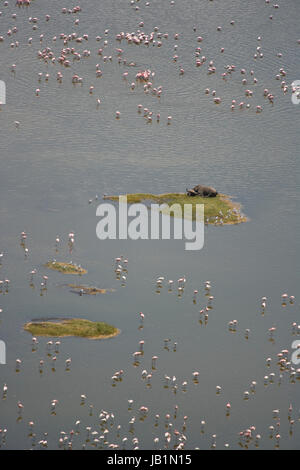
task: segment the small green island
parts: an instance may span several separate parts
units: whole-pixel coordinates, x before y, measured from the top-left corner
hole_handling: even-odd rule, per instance
[[[204,204],[204,221],[208,224],[221,225],[238,224],[247,221],[247,217],[241,213],[241,207],[239,203],[233,202],[230,196],[223,194],[217,194],[216,197],[204,197],[196,195],[193,198],[185,193],[166,193],[157,195],[149,193],[135,193],[126,195],[128,204],[141,203],[146,203],[166,204],[170,207],[174,204],[178,204],[181,206],[183,214],[183,206],[186,204],[192,204],[193,208],[192,216],[194,221],[196,212],[195,210],[196,204]],[[113,195],[104,196],[104,199],[115,201],[119,201],[119,196]],[[174,215],[171,211],[170,216]]]
[[[85,294],[90,295],[105,294],[109,292],[113,292],[116,290],[114,289],[104,288],[100,288],[92,286],[83,285],[71,284],[67,284],[64,286],[71,288],[72,290],[73,291],[82,295]]]
[[[46,263],[45,267],[49,268],[50,269],[55,270],[64,274],[82,275],[87,273],[87,270],[83,268],[82,267],[70,262],[71,263],[52,261],[50,261]]]
[[[110,338],[116,336],[120,333],[119,329],[104,322],[95,322],[84,319],[74,319],[57,319],[54,321],[33,321],[25,324],[23,328],[34,336],[61,337],[73,336],[74,337],[81,337],[91,339],[99,339]]]

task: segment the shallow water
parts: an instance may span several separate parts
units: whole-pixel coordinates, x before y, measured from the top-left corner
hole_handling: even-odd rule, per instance
[[[280,386],[276,354],[287,348],[291,353],[292,323],[299,321],[298,285],[299,281],[299,106],[292,105],[290,92],[284,95],[275,76],[282,66],[287,72],[286,83],[300,79],[298,33],[299,4],[297,0],[280,1],[278,10],[260,0],[244,3],[228,0],[225,7],[221,1],[162,1],[138,2],[138,12],[128,2],[102,0],[100,10],[97,1],[81,2],[82,13],[62,15],[60,1],[35,0],[29,9],[17,9],[13,0],[7,8],[1,0],[0,33],[6,40],[0,44],[0,79],[7,83],[7,103],[0,113],[0,251],[4,251],[0,279],[11,279],[9,292],[0,296],[0,337],[7,345],[7,365],[0,365],[0,385],[8,384],[7,400],[0,400],[0,427],[8,430],[4,449],[32,448],[27,423],[33,419],[38,443],[48,431],[48,448],[57,448],[59,431],[75,429],[75,420],[81,419],[81,433],[74,437],[73,448],[80,448],[85,440],[85,425],[99,431],[99,410],[114,412],[116,425],[110,430],[108,442],[118,444],[127,435],[131,449],[133,436],[127,431],[130,417],[137,416],[135,431],[140,448],[153,448],[153,438],[160,437],[160,447],[164,447],[164,415],[170,412],[173,428],[181,431],[184,415],[188,415],[186,449],[210,447],[213,434],[217,434],[217,449],[229,443],[231,448],[238,448],[238,433],[252,425],[262,437],[259,448],[274,448],[276,439],[269,439],[268,426],[276,424],[271,410],[280,409],[280,449],[299,448],[300,426],[299,380],[293,385],[285,371]],[[163,192],[180,191],[199,183],[210,184],[241,202],[250,222],[238,226],[206,227],[204,248],[198,252],[185,252],[183,241],[100,241],[96,236],[96,201],[88,205],[88,200],[104,193]],[[73,316],[109,322],[122,330],[118,338],[92,342],[78,338],[62,338],[55,373],[47,356],[46,339],[40,338],[37,352],[31,352],[31,336],[21,328],[30,319]],[[37,51],[48,46],[57,54],[61,47],[60,32],[89,33],[89,41],[73,47],[91,50],[91,55],[65,70],[59,65],[45,64],[37,59]],[[99,296],[73,295],[59,284],[79,279],[46,270],[42,265],[52,258],[81,263],[89,272],[78,281],[117,291]],[[137,30],[142,19],[149,34],[155,26],[170,35],[160,48],[115,43],[115,33]],[[138,70],[147,67],[156,72],[153,83],[164,88],[160,99],[144,92],[141,84],[131,91],[130,86]],[[185,274],[187,281],[182,299],[164,289],[157,295],[155,280],[160,275],[175,281]],[[206,326],[199,323],[199,310],[205,306],[204,281],[212,281],[213,306]],[[112,260],[121,254],[129,258],[126,288],[115,277]],[[161,115],[161,122],[149,124],[136,112],[138,103]],[[94,39],[108,28],[106,55],[113,55],[113,61],[105,63],[95,52],[104,44]],[[151,355],[159,356],[150,389],[141,378],[142,369],[151,370]],[[240,68],[253,69],[259,83],[242,86]],[[132,353],[138,350],[140,340],[145,340],[145,352],[139,367],[132,366]],[[115,47],[122,47],[128,62],[136,61],[136,68],[117,64]],[[177,377],[178,393],[163,388],[165,374]],[[19,48],[12,48],[5,32],[16,24]],[[220,77],[226,64],[236,64],[237,70],[225,83]],[[251,102],[251,109],[230,111],[231,100]],[[197,69],[194,52],[199,45],[208,62]],[[257,392],[246,401],[242,399],[252,380],[257,380]],[[281,293],[297,296],[294,305],[281,306]],[[20,246],[19,233],[27,231],[28,259]],[[123,368],[124,380],[112,388],[111,375]],[[73,254],[68,253],[67,237],[74,230],[76,240]],[[149,407],[149,417],[139,422],[137,409],[142,405]],[[204,92],[207,87],[223,99],[219,107]],[[41,297],[39,287],[43,273],[49,276],[47,291]],[[262,95],[266,86],[275,96],[274,106],[266,102]],[[288,409],[293,404],[294,434],[289,434]],[[73,72],[84,77],[83,86],[70,83]],[[213,58],[218,73],[207,76],[207,65]],[[29,272],[36,266],[35,290],[29,286]],[[24,404],[23,420],[17,421],[17,400]],[[264,317],[260,312],[260,297],[269,297]],[[227,322],[238,319],[237,333],[228,332]],[[49,414],[52,399],[59,400],[56,417]],[[28,16],[39,17],[38,30],[33,32]],[[49,83],[38,82],[38,72],[50,73]],[[275,372],[274,384],[264,385],[264,376]],[[268,328],[277,326],[273,343],[268,340]],[[263,59],[253,59],[257,45],[262,46]],[[15,373],[15,358],[22,358],[21,372]],[[54,248],[56,235],[63,240],[58,254]],[[102,78],[95,79],[96,63],[101,63]],[[145,314],[144,328],[139,330],[139,311]],[[199,371],[199,385],[192,383],[192,371]],[[245,99],[244,89],[254,89],[254,98]],[[71,371],[65,372],[65,359],[72,357]],[[192,304],[193,289],[199,289],[197,305]],[[39,359],[45,359],[44,373],[39,375]],[[164,350],[164,338],[171,338],[170,351]],[[154,428],[154,415],[161,414],[160,426]],[[176,42],[179,59],[175,64],[172,59]],[[200,420],[206,420],[205,434],[200,434]],[[55,78],[58,70],[64,74],[62,85]],[[86,405],[80,406],[80,394],[87,394]],[[232,403],[230,417],[226,417],[226,402]],[[127,399],[134,399],[133,411],[128,410]],[[262,104],[264,112],[256,114],[255,105]],[[215,385],[222,385],[221,396],[216,396]],[[179,406],[178,417],[173,419],[174,405]],[[95,406],[93,416],[89,416],[88,404]],[[246,328],[251,330],[248,341],[243,337]],[[188,387],[184,393],[180,385],[187,379]],[[119,438],[115,430],[117,423],[122,425]],[[9,70],[12,63],[17,64],[15,75]],[[121,77],[124,71],[130,72],[127,82]],[[266,357],[272,357],[271,367],[266,366]],[[172,115],[172,125],[167,125],[167,115]],[[116,110],[121,111],[121,119],[115,120]],[[48,12],[52,17],[47,24],[44,18]],[[96,98],[101,97],[101,106],[96,108]],[[35,96],[35,88],[41,88],[40,97]],[[14,120],[20,121],[20,129],[15,129]],[[95,87],[93,95],[88,94],[92,83]],[[179,77],[180,65],[186,72]],[[172,348],[174,342],[178,343],[176,353]],[[77,16],[81,24],[73,26]],[[45,35],[41,46],[39,34]],[[66,8],[75,6],[65,1]],[[34,42],[27,46],[30,35]],[[204,42],[196,42],[200,34]]]

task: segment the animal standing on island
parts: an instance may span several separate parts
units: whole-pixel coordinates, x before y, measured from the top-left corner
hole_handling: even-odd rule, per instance
[[[188,196],[192,196],[211,197],[216,197],[218,193],[213,187],[200,185],[196,185],[193,189],[187,189],[186,191]]]

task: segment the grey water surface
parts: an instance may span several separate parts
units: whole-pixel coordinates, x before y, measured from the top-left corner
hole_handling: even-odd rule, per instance
[[[261,0],[243,1],[150,0],[131,3],[126,0],[80,0],[81,13],[61,13],[62,7],[73,8],[77,2],[34,0],[29,8],[17,8],[14,1],[0,2],[0,36],[0,79],[6,82],[7,96],[0,112],[0,251],[4,253],[0,270],[0,280],[10,279],[9,291],[0,293],[0,339],[6,342],[7,365],[0,365],[0,393],[5,382],[8,387],[7,397],[0,400],[0,429],[7,429],[6,440],[0,442],[1,449],[40,448],[38,441],[47,440],[49,449],[57,448],[61,430],[69,433],[80,419],[80,433],[73,436],[73,448],[94,448],[86,439],[86,425],[102,434],[98,418],[101,409],[115,415],[115,426],[109,426],[108,442],[122,446],[122,439],[128,437],[127,449],[133,449],[132,439],[137,435],[139,449],[154,448],[154,438],[159,437],[159,449],[165,446],[164,414],[171,414],[171,448],[175,445],[174,430],[181,430],[186,415],[185,449],[210,448],[213,434],[217,434],[217,448],[239,448],[238,433],[254,425],[261,436],[259,448],[274,449],[277,441],[269,437],[269,426],[274,426],[281,436],[280,449],[300,449],[300,381],[290,382],[290,373],[278,370],[277,355],[283,348],[292,353],[292,322],[299,323],[299,108],[291,100],[291,89],[284,95],[280,81],[284,79],[288,85],[300,78],[299,55],[299,0],[278,0],[279,10]],[[211,185],[240,202],[249,222],[233,226],[205,226],[204,248],[199,251],[186,251],[182,240],[99,240],[96,235],[96,209],[104,194],[180,192],[199,183]],[[99,341],[63,337],[56,362],[56,371],[52,371],[45,338],[39,338],[38,351],[32,352],[31,335],[23,330],[24,323],[37,318],[75,317],[110,322],[121,330],[119,337]],[[150,34],[156,26],[168,35],[161,47],[118,43],[114,35],[142,30]],[[63,46],[92,52],[68,68],[38,59],[38,53],[48,46],[57,58]],[[51,258],[79,263],[89,271],[80,279],[47,270],[43,265]],[[160,98],[144,91],[142,83],[130,90],[138,70],[154,70],[153,86],[164,88]],[[100,296],[76,295],[60,284],[78,282],[116,290]],[[182,298],[165,286],[156,294],[156,277],[175,280],[185,275],[187,280]],[[207,324],[199,323],[199,311],[206,306],[204,283],[210,279],[214,298]],[[122,255],[129,259],[126,286],[122,287],[114,272],[114,258]],[[89,34],[88,42],[63,44],[60,33]],[[159,356],[150,386],[140,377],[143,369],[150,373],[152,355]],[[138,350],[140,341],[145,340],[144,353],[139,367],[134,367],[132,354]],[[150,124],[137,111],[139,103],[154,113]],[[122,48],[128,65],[133,60],[137,66],[119,65],[115,48]],[[234,64],[237,70],[225,82],[221,77],[227,64]],[[232,100],[250,102],[251,108],[230,110]],[[200,68],[195,65],[197,46],[208,59]],[[281,295],[285,292],[296,297],[294,304],[281,305]],[[20,232],[27,231],[28,257],[20,245]],[[111,375],[123,368],[123,380],[112,387]],[[179,389],[165,388],[164,374],[174,379]],[[69,232],[75,232],[74,251],[69,253],[67,245]],[[256,393],[244,400],[244,391],[250,390],[251,381],[257,381]],[[28,421],[35,422],[36,446],[29,435]],[[139,420],[139,406],[149,407],[147,419]],[[47,290],[40,295],[41,276],[48,275]],[[275,97],[273,106],[262,94],[266,87]],[[280,428],[276,428],[272,410],[280,409]],[[83,86],[71,84],[74,72],[83,78]],[[213,60],[218,72],[208,76],[208,61]],[[237,332],[228,331],[228,321],[238,320]],[[291,403],[294,422],[292,434],[287,414]],[[268,297],[265,315],[261,315],[261,296]],[[35,288],[30,287],[30,271],[36,267]],[[220,105],[213,104],[212,89],[223,99]],[[136,416],[134,435],[129,432],[129,420]],[[275,373],[274,383],[264,384],[264,377]],[[241,67],[246,70],[247,86],[242,85]],[[270,341],[268,329],[276,326],[274,341]],[[71,371],[65,371],[65,359],[72,358]],[[56,415],[51,415],[51,402],[57,399]],[[140,330],[139,311],[145,314],[144,326]],[[280,67],[286,71],[286,77],[276,80]],[[199,384],[194,384],[192,372],[199,371]],[[55,252],[55,237],[61,237],[59,252]],[[96,79],[96,66],[99,62],[103,76]],[[16,358],[23,360],[19,372],[15,371]],[[24,405],[23,414],[18,416],[17,401]],[[44,373],[39,373],[39,360],[45,360]],[[245,98],[246,88],[253,90],[253,98]],[[62,84],[55,79],[58,71],[63,72]],[[160,424],[154,427],[154,415],[160,414]],[[206,420],[205,433],[200,433],[200,422]],[[262,58],[254,58],[257,48],[261,46]],[[199,291],[196,304],[192,303],[194,289]],[[164,349],[164,338],[170,338],[169,350]],[[36,31],[29,16],[38,18]],[[6,32],[16,26],[18,30],[9,37]],[[231,404],[230,416],[226,416],[226,402]],[[81,405],[80,394],[87,395],[86,403]],[[256,105],[264,106],[262,113],[256,114]],[[216,385],[223,387],[220,395],[216,395]],[[188,381],[186,392],[181,389],[183,381]],[[100,46],[104,49],[102,57],[96,54]],[[128,410],[129,399],[134,400],[132,410]],[[174,418],[174,405],[178,405],[178,416]],[[273,358],[270,366],[265,365],[267,357]],[[250,329],[249,339],[245,339],[245,329]],[[93,405],[93,416],[89,415],[89,405]],[[104,63],[103,55],[113,56]],[[253,84],[252,69],[258,82]],[[9,46],[19,40],[19,47]]]

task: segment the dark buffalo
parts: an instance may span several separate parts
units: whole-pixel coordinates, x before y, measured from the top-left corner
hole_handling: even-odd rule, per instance
[[[193,189],[187,189],[187,195],[189,196],[193,196],[212,197],[216,197],[218,193],[213,187],[200,185],[196,185]]]

